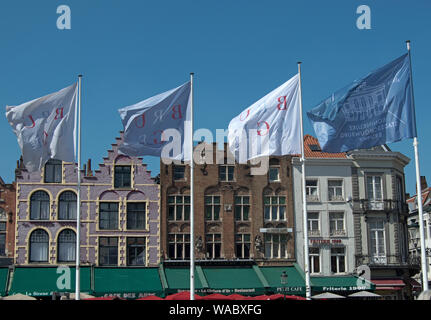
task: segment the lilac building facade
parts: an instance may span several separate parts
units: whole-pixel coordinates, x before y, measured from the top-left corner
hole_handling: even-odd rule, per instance
[[[81,172],[81,192],[80,259],[82,265],[109,266],[157,266],[160,261],[160,243],[159,186],[141,159],[118,154],[118,146],[122,138],[116,138],[116,142],[108,152],[98,170],[92,171],[90,159]],[[74,163],[50,160],[40,172],[28,173],[20,161],[16,170],[16,223],[14,264],[19,265],[75,265],[76,249],[76,223],[77,169]]]

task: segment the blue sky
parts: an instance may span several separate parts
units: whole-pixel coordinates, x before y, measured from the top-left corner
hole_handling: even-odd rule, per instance
[[[428,104],[431,46],[429,39],[431,28],[431,2],[424,0],[405,1],[307,0],[298,1],[204,0],[130,0],[118,1],[100,0],[22,1],[2,0],[0,4],[0,106],[16,105],[61,89],[76,81],[78,74],[83,73],[82,148],[83,162],[91,158],[96,169],[122,127],[117,110],[188,81],[190,72],[195,72],[195,128],[208,128],[214,132],[218,128],[227,128],[229,121],[251,104],[297,73],[297,61],[302,61],[302,81],[304,113],[336,90],[406,52],[405,40],[412,40],[412,57],[421,171],[431,183],[431,169],[426,165],[431,153],[430,128],[428,121],[431,112]],[[0,132],[4,146],[0,163],[0,176],[9,183],[14,179],[14,169],[20,152],[16,139],[4,115],[0,119]],[[402,152],[412,160],[405,170],[407,192],[415,193],[415,172],[412,139],[389,145],[393,150]],[[70,6],[72,21],[71,30],[59,30],[56,26],[58,5]],[[356,8],[364,3],[371,8],[371,30],[358,30]],[[151,157],[143,157],[153,175],[159,173],[159,159]],[[315,135],[307,119],[304,119],[305,133]]]

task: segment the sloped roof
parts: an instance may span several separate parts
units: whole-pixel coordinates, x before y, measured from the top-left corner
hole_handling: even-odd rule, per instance
[[[308,134],[304,136],[304,149],[305,157],[308,158],[347,158],[347,154],[343,152],[339,153],[330,153],[321,151],[321,148],[317,138],[316,138]],[[311,146],[312,146],[314,145],[318,146],[317,150],[313,151]]]

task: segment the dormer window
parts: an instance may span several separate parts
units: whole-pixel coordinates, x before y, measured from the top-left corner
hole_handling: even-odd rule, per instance
[[[45,164],[44,175],[44,182],[47,183],[61,183],[62,181],[62,161],[53,159],[51,159]]]
[[[114,177],[114,188],[130,188],[131,186],[131,166],[129,165],[117,165],[119,166],[115,166]]]

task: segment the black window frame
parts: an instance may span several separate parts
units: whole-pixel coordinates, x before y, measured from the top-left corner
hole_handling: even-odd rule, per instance
[[[127,237],[126,240],[127,263],[128,266],[144,266],[147,264],[147,260],[146,256],[147,252],[147,238],[145,237]],[[143,263],[131,263],[132,259],[131,251],[133,251],[133,255],[134,259],[138,255],[137,250],[141,249],[143,248],[144,255],[144,259]],[[143,244],[139,243],[138,239],[139,240],[143,240]],[[133,243],[129,243],[132,242],[133,240]]]
[[[119,249],[118,244],[118,237],[99,237],[99,247],[98,262],[100,266],[118,266],[118,259],[119,255],[118,253]],[[106,263],[102,263],[102,259],[104,258],[104,254],[108,253],[108,262]],[[106,238],[108,243],[107,245],[102,245],[102,243]],[[115,240],[116,244],[114,244],[110,242],[114,240]],[[115,259],[115,263],[113,262]]]
[[[146,230],[147,228],[147,203],[145,202],[128,202],[126,206],[127,214],[127,221],[126,226],[127,224],[127,230]],[[138,209],[136,208],[132,208],[136,206],[136,207],[141,206],[143,207]],[[141,217],[138,216],[143,216],[143,220]]]
[[[45,163],[44,170],[44,183],[62,183],[62,161],[60,160],[54,159],[50,159]]]
[[[58,220],[76,220],[76,215],[77,197],[76,193],[72,191],[68,190],[66,190],[61,193],[59,197],[58,206]],[[66,204],[66,217],[62,216],[62,204]],[[71,206],[75,211],[75,212],[70,212]],[[74,200],[70,198],[70,194],[74,196]],[[73,213],[74,213],[75,217],[73,217]]]
[[[119,202],[103,202],[103,201],[99,203],[99,230],[118,230],[119,221]],[[108,225],[106,228],[101,226],[103,221],[108,221]],[[108,218],[103,217],[108,214]],[[115,221],[114,223],[111,221]],[[104,207],[107,206],[106,208]],[[111,207],[116,207],[114,208]]]
[[[33,193],[32,194],[30,198],[30,220],[45,221],[50,220],[51,210],[50,196],[46,191],[42,190],[38,190]],[[45,203],[46,204],[48,209],[47,216],[42,218],[41,213],[43,207],[43,203]],[[35,206],[38,206],[38,215],[36,218],[34,215]]]
[[[115,165],[114,168],[114,188],[117,189],[127,189],[131,188],[132,182],[132,166],[130,165]]]

